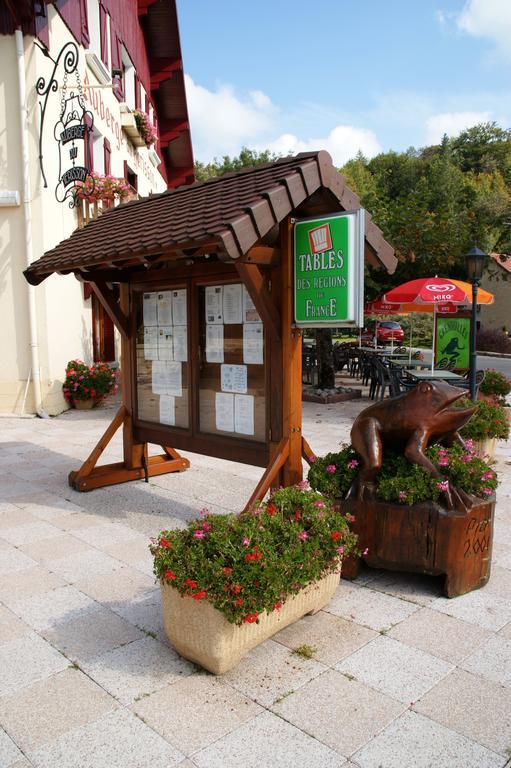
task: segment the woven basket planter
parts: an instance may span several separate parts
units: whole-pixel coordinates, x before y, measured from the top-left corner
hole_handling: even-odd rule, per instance
[[[339,583],[339,573],[334,573],[306,587],[297,594],[288,598],[280,610],[261,614],[258,623],[237,625],[228,622],[222,613],[213,607],[206,601],[197,601],[182,595],[168,584],[160,582],[165,630],[172,645],[181,656],[196,663],[215,674],[223,674],[238,664],[242,657],[250,650],[290,624],[307,614],[314,614],[328,604]]]
[[[497,438],[489,438],[484,440],[478,441],[473,440],[473,446],[475,454],[480,458],[486,461],[490,461],[494,458],[496,449],[497,442]]]

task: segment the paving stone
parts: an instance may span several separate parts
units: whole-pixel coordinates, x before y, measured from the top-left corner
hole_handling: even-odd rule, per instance
[[[17,549],[7,544],[5,547],[0,548],[0,577],[24,570],[38,564],[30,557],[29,557]]]
[[[131,643],[103,654],[83,663],[82,668],[88,675],[124,704],[132,704],[137,698],[151,693],[195,671],[195,666],[178,656],[176,652],[149,636]]]
[[[0,600],[8,606],[23,599],[48,592],[57,587],[64,586],[66,583],[55,575],[50,573],[38,565],[11,574],[2,576],[0,580]]]
[[[109,523],[106,525],[95,525],[88,528],[79,528],[74,530],[74,535],[83,541],[95,547],[102,548],[117,544],[121,550],[123,543],[139,537],[138,532],[124,525],[117,523]]]
[[[6,695],[62,670],[69,666],[68,660],[41,637],[34,633],[30,633],[14,640],[0,645],[0,696]]]
[[[156,604],[159,600],[159,589],[155,584],[154,577],[149,577],[126,567],[106,576],[93,577],[77,582],[76,586],[82,591],[99,602],[106,604],[113,608],[137,601],[151,599]]]
[[[414,768],[503,768],[504,762],[500,756],[469,739],[414,712],[406,712],[354,755],[352,760],[361,768],[403,768],[410,766]]]
[[[496,636],[487,640],[487,643],[470,656],[460,665],[466,670],[477,674],[488,679],[511,688],[511,640],[504,637]]]
[[[380,591],[393,596],[399,598],[424,606],[429,605],[431,602],[442,594],[442,583],[443,579],[420,574],[402,573],[395,573],[386,571],[382,571],[376,575],[374,579],[369,582],[371,589]]]
[[[193,755],[192,761],[199,768],[261,768],[316,768],[337,768],[345,763],[345,758],[270,712],[265,712],[230,734],[220,739],[212,745]]]
[[[492,631],[497,631],[511,620],[511,601],[499,595],[485,587],[451,599],[441,597],[431,603],[430,608],[447,614]]]
[[[0,536],[14,546],[19,546],[41,541],[48,538],[52,538],[60,533],[59,529],[44,521],[37,520],[32,523],[27,523],[10,528],[3,528],[0,532]]]
[[[86,544],[73,536],[66,534],[61,535],[30,544],[24,545],[21,548],[23,552],[35,560],[43,564],[56,559],[73,555],[86,551],[91,551],[91,548]]]
[[[74,669],[68,669],[27,687],[14,694],[0,698],[0,721],[11,738],[27,753],[54,741],[68,731],[96,720],[107,712],[117,708],[119,704],[110,696],[81,672]]]
[[[0,535],[3,535],[3,532],[17,526],[21,526],[29,524],[34,524],[39,522],[37,518],[31,514],[26,510],[20,508],[12,504],[6,504],[3,509],[0,509]]]
[[[122,563],[98,550],[92,549],[87,551],[81,552],[62,558],[47,561],[46,566],[50,571],[56,574],[70,583],[75,583],[89,577],[96,575],[106,575],[112,573],[122,567]]]
[[[321,610],[316,615],[304,617],[273,636],[273,640],[282,644],[293,650],[303,645],[308,645],[315,649],[313,655],[314,659],[327,665],[332,666],[377,636],[375,631],[346,620]]]
[[[229,733],[262,711],[259,706],[245,697],[221,679],[204,673],[197,673],[178,681],[135,703],[131,708],[147,724],[186,755],[190,755]]]
[[[88,612],[69,622],[61,623],[42,632],[43,636],[54,646],[60,650],[71,660],[81,663],[87,661],[104,653],[144,637],[143,632],[111,611],[99,605],[98,609],[92,612]]]
[[[122,543],[122,545],[115,544],[103,547],[104,551],[112,556],[117,558],[128,564],[135,565],[135,566],[141,562],[146,561],[150,566],[152,571],[153,558],[149,550],[149,541],[148,537],[141,537]]]
[[[424,607],[390,630],[388,636],[406,644],[424,651],[453,664],[458,664],[476,648],[483,645],[493,634],[478,626]]]
[[[286,720],[333,749],[348,757],[377,734],[395,718],[405,710],[405,706],[355,680],[349,680],[340,672],[329,670],[272,706],[272,709]]]
[[[362,682],[406,704],[415,701],[453,669],[452,665],[422,651],[408,646],[388,637],[380,636],[336,665],[336,669],[348,675],[352,675]]]
[[[0,727],[0,765],[3,768],[13,768],[17,763],[23,759],[23,755],[17,746],[3,729]]]
[[[225,674],[223,679],[245,695],[263,705],[268,707],[281,697],[297,689],[327,669],[324,665],[314,660],[304,659],[272,640],[268,640],[254,649],[241,660],[239,665]]]
[[[511,639],[511,622],[507,624],[499,631],[499,633],[498,634],[510,639]]]
[[[39,494],[40,501],[36,501],[24,502],[16,498],[16,503],[36,518],[50,522],[55,526],[57,520],[61,520],[65,517],[69,517],[73,514],[79,513],[79,507],[68,501],[59,497],[48,494],[46,497],[46,503],[44,503],[45,499],[44,494]]]
[[[64,735],[52,744],[30,753],[30,758],[35,768],[93,768],[174,768],[184,757],[177,749],[169,744],[131,713],[125,710],[118,710],[102,717],[94,722],[76,729]]]
[[[511,691],[507,688],[468,672],[457,669],[427,693],[414,707],[420,713],[472,739],[494,751],[506,755],[511,745]]]
[[[60,623],[71,621],[86,612],[97,610],[98,604],[72,586],[64,586],[49,592],[12,603],[11,610],[36,630],[43,630]]]
[[[12,612],[0,604],[0,644],[10,641],[27,634],[31,631],[31,628],[23,622]]]
[[[391,596],[374,591],[366,587],[360,587],[355,584],[348,585],[343,581],[325,610],[330,613],[358,623],[376,630],[383,630],[388,629],[406,618],[419,608],[418,606]]]
[[[73,531],[77,529],[86,528],[101,525],[106,525],[110,522],[108,518],[101,518],[100,516],[84,512],[71,512],[67,511],[60,515],[55,517],[52,521],[53,525],[67,531]]]

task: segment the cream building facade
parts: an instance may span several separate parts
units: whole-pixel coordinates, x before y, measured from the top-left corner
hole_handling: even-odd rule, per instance
[[[151,92],[153,73],[147,66],[152,81],[144,83],[133,63],[135,57],[123,41],[115,37],[121,68],[112,53],[115,7],[109,14],[99,0],[71,0],[87,25],[88,41],[78,40],[56,6],[46,5],[44,36],[48,49],[35,34],[23,34],[21,22],[14,33],[0,35],[0,318],[1,338],[0,373],[0,413],[36,413],[54,415],[68,407],[61,393],[66,364],[76,357],[91,362],[93,351],[93,300],[74,276],[53,276],[37,287],[29,286],[22,271],[56,244],[69,236],[92,207],[81,201],[76,209],[69,206],[70,199],[59,202],[55,191],[64,166],[69,162],[69,148],[57,140],[55,133],[65,99],[74,94],[94,119],[87,149],[96,173],[128,179],[140,197],[163,191],[168,187],[169,148],[171,137],[164,146],[161,142],[161,131],[156,147],[147,147],[137,131],[132,111],[143,104],[152,121],[157,122],[156,100]],[[65,51],[55,69],[56,90],[50,89],[42,123],[43,97],[37,93],[36,85],[40,77],[49,85],[56,60],[63,49],[74,50],[78,51],[77,68],[65,76]],[[152,4],[129,1],[124,11],[136,14],[137,24]],[[160,0],[158,4],[175,13],[175,4]],[[174,181],[192,181],[191,177],[174,173]],[[115,91],[121,83],[122,95]]]

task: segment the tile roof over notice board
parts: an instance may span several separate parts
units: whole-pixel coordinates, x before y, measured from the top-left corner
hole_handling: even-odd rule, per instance
[[[332,199],[331,212],[338,210],[352,210],[360,207],[359,199],[346,184],[344,177],[334,168],[330,155],[324,151],[302,154],[191,185],[182,187],[116,207],[75,232],[28,268],[24,274],[30,283],[38,284],[53,272],[67,273],[83,269],[98,269],[124,266],[131,260],[148,255],[167,253],[185,248],[217,246],[219,257],[227,260],[236,259],[245,253],[277,224],[319,191],[327,191]],[[397,262],[392,248],[385,240],[381,231],[367,214],[365,223],[366,255],[374,262],[379,262],[390,272],[394,271]]]

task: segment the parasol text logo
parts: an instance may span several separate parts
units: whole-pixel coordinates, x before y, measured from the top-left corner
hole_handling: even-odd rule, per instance
[[[446,283],[444,284],[427,284],[426,287],[427,290],[434,292],[442,293],[455,291],[456,286],[452,284]]]

